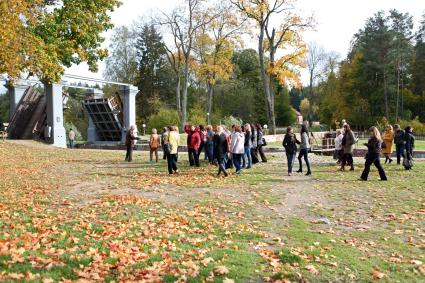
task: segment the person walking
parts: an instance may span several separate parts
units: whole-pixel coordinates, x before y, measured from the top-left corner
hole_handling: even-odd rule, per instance
[[[252,145],[251,152],[252,164],[256,164],[259,162],[258,157],[258,143],[257,130],[255,125],[253,124],[251,124],[251,137]]]
[[[245,124],[244,127],[244,136],[245,134],[244,143],[244,148],[243,163],[242,167],[246,169],[248,169],[252,168],[252,163],[251,150],[252,146],[251,133],[251,129],[250,124]]]
[[[163,159],[166,160],[167,155],[165,151],[165,148],[164,148],[166,136],[167,136],[169,132],[169,128],[167,127],[163,127],[161,135],[161,144],[163,152]]]
[[[297,150],[297,144],[301,143],[297,140],[292,128],[293,127],[288,127],[285,134],[282,145],[285,149],[285,151],[287,159],[288,172],[288,176],[291,176],[293,171],[293,165],[295,158]]]
[[[299,164],[299,168],[298,173],[302,173],[303,172],[302,159],[303,157],[307,167],[307,171],[306,175],[308,176],[311,175],[311,171],[310,164],[308,157],[308,154],[310,150],[309,135],[309,133],[306,125],[302,125],[300,135],[301,136],[300,151],[298,157]]]
[[[189,160],[190,166],[194,166],[198,167],[200,166],[199,161],[199,156],[198,152],[200,147],[201,142],[200,135],[198,130],[193,124],[190,128],[190,132],[188,134],[188,150]]]
[[[371,127],[369,130],[370,136],[368,142],[364,144],[368,149],[365,159],[366,159],[365,163],[365,167],[361,175],[360,180],[363,181],[367,181],[370,170],[371,165],[374,164],[377,169],[379,173],[381,181],[388,181],[384,170],[380,162],[380,155],[383,141],[380,134],[378,129],[375,127]]]
[[[244,142],[245,137],[242,133],[242,131],[241,126],[237,125],[234,129],[234,132],[231,137],[231,148],[230,148],[232,155],[233,162],[235,167],[236,173],[239,174],[241,173],[241,168],[242,162],[241,160],[244,153],[244,146],[245,140]]]
[[[205,142],[206,155],[208,160],[210,164],[213,164],[214,156],[214,133],[213,129],[211,125],[208,125],[206,128],[207,132],[206,143]]]
[[[256,125],[257,131],[257,144],[258,152],[262,161],[263,162],[267,162],[267,159],[264,153],[263,148],[266,144],[265,145],[265,140],[263,136],[263,132],[262,128],[260,124],[258,124]]]
[[[334,160],[337,160],[337,164],[340,164],[343,158],[343,153],[342,142],[343,136],[342,131],[338,129],[336,132],[336,136],[334,140],[335,150],[334,149],[334,154],[333,156]]]
[[[406,154],[406,159],[403,163],[404,166],[406,170],[411,170],[413,166],[413,153],[415,146],[415,138],[413,134],[413,128],[410,126],[409,126],[405,128],[405,138],[406,144],[405,142]]]
[[[227,139],[227,136],[222,126],[217,126],[217,132],[218,136],[217,141],[217,152],[218,164],[219,170],[217,175],[220,176],[221,172],[223,172],[224,176],[227,177],[228,173],[226,172],[226,168],[227,156],[229,151],[229,147]]]
[[[390,163],[393,161],[390,157],[393,151],[393,145],[394,135],[393,128],[391,125],[387,125],[387,126],[384,133],[382,139],[383,139],[382,150],[383,148],[382,152],[385,157],[385,164]]]
[[[75,133],[71,127],[68,135],[70,147],[71,149],[74,148]]]
[[[165,145],[164,145],[167,156],[167,159],[168,171],[170,175],[178,173],[177,163],[178,145],[179,147],[180,136],[178,132],[178,128],[175,126],[171,127],[169,132],[165,137]]]
[[[405,151],[405,132],[401,129],[400,125],[396,124],[394,126],[394,132],[395,130],[394,137],[394,143],[396,147],[397,165],[400,165],[401,163],[401,157],[405,158],[404,149]]]
[[[126,143],[125,141],[126,149],[126,154],[125,161],[130,162],[132,162],[132,157],[133,149],[135,142],[138,138],[134,135],[135,126],[132,125],[128,131],[127,130],[126,139]]]
[[[157,133],[157,129],[153,128],[152,131],[149,142],[150,154],[150,160],[151,164],[153,161],[153,156],[155,153],[155,158],[157,164],[158,162],[158,149],[160,145],[160,138],[158,134]]]
[[[343,128],[344,128],[344,135],[342,140],[342,144],[344,152],[343,159],[341,163],[341,166],[340,171],[344,171],[345,170],[345,166],[347,165],[351,166],[350,171],[354,171],[354,163],[353,156],[354,146],[356,142],[356,139],[352,130],[351,129],[349,124],[345,124]]]

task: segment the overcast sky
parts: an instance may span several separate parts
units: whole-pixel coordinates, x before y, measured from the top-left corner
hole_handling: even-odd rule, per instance
[[[325,48],[328,51],[336,51],[343,59],[349,48],[351,39],[356,32],[364,26],[366,20],[379,10],[385,10],[396,9],[402,12],[409,12],[414,18],[416,29],[420,20],[421,16],[425,11],[425,0],[298,0],[296,6],[299,10],[301,14],[308,15],[313,14],[317,23],[314,31],[306,32],[304,36],[306,42],[314,41]],[[172,8],[177,1],[169,0],[121,0],[123,4],[112,14],[112,21],[116,26],[123,25],[130,25],[132,22],[144,17],[148,17],[153,13],[160,10],[165,11]],[[86,65],[74,66],[66,71],[67,74],[75,74],[99,78],[101,78],[104,67],[102,61],[99,65],[100,69],[97,74],[90,73]],[[109,31],[106,35],[108,41]],[[105,41],[105,47],[109,44]]]

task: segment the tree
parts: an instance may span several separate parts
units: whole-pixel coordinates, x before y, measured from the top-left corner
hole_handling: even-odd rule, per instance
[[[2,51],[0,57],[0,73],[7,73],[11,79],[19,77],[22,72],[37,76],[46,81],[59,81],[66,67],[83,62],[87,62],[91,71],[97,71],[97,62],[107,57],[107,51],[99,46],[105,39],[99,35],[112,27],[109,14],[114,8],[121,3],[117,0],[97,0],[88,2],[84,0],[64,0],[60,2],[56,1],[34,0],[27,1],[21,0],[3,0],[0,5],[0,11],[2,18],[0,25],[0,47]]]
[[[308,97],[310,101],[310,106],[307,117],[311,121],[313,112],[312,108],[313,104],[312,101],[314,94],[313,86],[322,76],[325,72],[326,53],[323,48],[316,43],[312,42],[308,44],[308,52],[305,57],[309,74],[309,88]]]
[[[109,80],[126,83],[135,84],[137,75],[137,64],[135,44],[135,33],[129,30],[129,28],[125,26],[122,26],[115,28],[111,38],[111,43],[109,47],[110,54],[106,60],[106,68],[103,76]]]
[[[425,13],[422,18],[421,24],[418,32],[416,35],[416,43],[414,49],[413,61],[412,68],[412,77],[411,86],[412,96],[418,98],[412,105],[413,114],[420,117],[422,121],[425,121],[425,57]]]
[[[275,82],[277,79],[282,86],[288,83],[299,85],[299,73],[295,67],[303,66],[303,56],[306,50],[300,35],[305,29],[311,27],[311,19],[303,19],[294,13],[293,1],[285,0],[260,0],[256,1],[242,0],[231,0],[238,7],[242,13],[255,22],[258,30],[258,48],[261,70],[261,75],[265,94],[268,124],[271,132],[274,134],[276,129],[274,105],[275,93]],[[277,15],[282,23],[277,29],[273,24],[277,20],[272,18]],[[282,54],[280,58],[276,58],[278,49]],[[265,56],[268,55],[267,62]]]
[[[167,55],[163,40],[161,35],[153,23],[145,24],[138,28],[137,32],[137,38],[136,47],[138,67],[137,81],[137,85],[142,95],[137,96],[138,112],[139,119],[145,119],[149,116],[156,113],[162,106],[169,107],[175,106],[172,102],[174,98],[173,84],[174,83],[172,70],[168,62]]]
[[[233,72],[232,56],[233,52],[239,41],[239,37],[241,29],[241,23],[232,10],[232,6],[221,0],[217,5],[216,11],[217,15],[209,24],[202,27],[195,41],[195,48],[200,59],[200,64],[198,70],[198,76],[207,84],[207,100],[208,124],[211,124],[214,87],[219,80],[228,80]]]
[[[196,34],[200,29],[212,21],[216,16],[204,7],[204,0],[185,0],[185,5],[175,9],[169,14],[163,13],[164,18],[160,22],[161,25],[168,27],[168,30],[173,37],[173,44],[165,46],[169,54],[169,59],[175,70],[177,81],[176,93],[177,101],[177,108],[179,115],[182,129],[186,123],[187,118],[188,86],[190,78],[189,76],[191,67],[193,47]],[[182,77],[182,85],[180,85],[180,74]],[[180,97],[180,87],[182,87],[182,92]]]

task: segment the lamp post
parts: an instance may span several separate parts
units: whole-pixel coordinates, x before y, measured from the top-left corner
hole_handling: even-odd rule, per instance
[[[211,113],[207,112],[207,124],[210,125],[211,124],[210,119],[210,114]]]
[[[146,128],[146,124],[142,124],[143,130],[143,136],[147,135],[146,134],[145,130]]]
[[[268,127],[268,126],[269,125],[265,124],[263,126],[264,131],[265,129],[266,134],[268,134],[268,129],[267,131]]]

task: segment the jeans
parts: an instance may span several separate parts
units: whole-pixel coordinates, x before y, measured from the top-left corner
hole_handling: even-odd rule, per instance
[[[190,166],[194,166],[194,165],[198,167],[200,166],[199,161],[199,157],[198,153],[196,149],[188,149],[189,160]]]
[[[398,166],[401,162],[401,157],[405,158],[405,152],[404,154],[405,146],[404,144],[396,144],[396,148],[397,162]]]
[[[353,157],[351,153],[345,153],[344,152],[342,161],[341,166],[341,167],[343,170],[346,165],[350,165],[352,169],[354,168]]]
[[[292,153],[286,152],[287,161],[288,165],[288,173],[292,173],[293,169],[293,164],[295,159],[296,153],[294,152]]]
[[[241,167],[242,159],[241,161],[243,154],[233,154],[233,162],[237,173],[238,173],[241,171]]]
[[[206,145],[206,154],[208,159],[210,163],[212,163],[214,159],[214,143],[212,142],[207,142]]]
[[[252,166],[251,147],[245,147],[244,150],[243,160],[243,164],[242,167],[245,168],[251,168]]]
[[[302,172],[302,159],[304,156],[304,160],[306,164],[307,168],[308,171],[306,172],[311,172],[310,167],[310,163],[308,157],[308,155],[309,149],[301,149],[298,156],[299,166],[299,171]]]
[[[168,154],[167,156],[167,160],[168,170],[169,174],[173,174],[173,171],[177,171],[177,155],[175,154]]]
[[[71,150],[73,147],[74,149],[74,140],[69,140]]]
[[[368,179],[368,177],[370,170],[371,165],[374,164],[375,166],[378,170],[381,180],[387,180],[387,178],[383,168],[380,162],[380,157],[379,153],[368,153],[366,157],[365,166],[365,167],[361,176],[361,179],[366,180]]]

